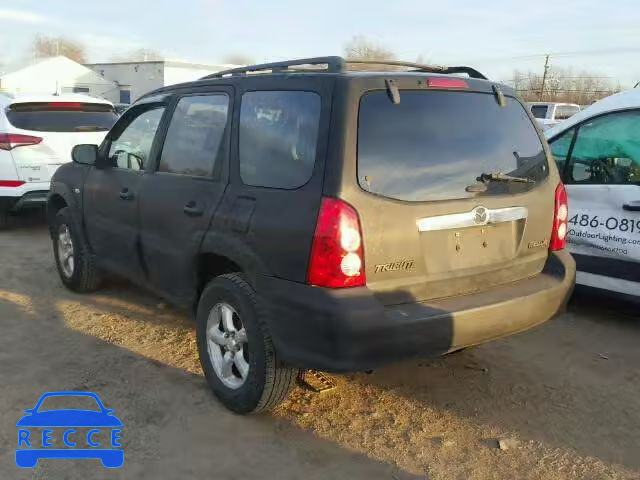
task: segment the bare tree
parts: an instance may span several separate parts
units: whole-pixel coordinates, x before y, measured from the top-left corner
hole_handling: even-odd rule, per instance
[[[365,36],[359,35],[354,37],[344,46],[344,54],[346,58],[357,60],[368,60],[373,61],[377,60],[384,61],[391,61],[396,59],[396,55],[392,51],[381,45],[368,39]],[[376,65],[356,65],[352,67],[361,70],[373,70],[377,69]]]
[[[137,48],[120,55],[116,55],[111,57],[111,61],[116,62],[133,62],[156,61],[160,61],[164,60],[163,54],[158,51],[153,49],[141,48]]]
[[[223,58],[223,62],[228,64],[239,65],[250,65],[255,63],[255,59],[249,55],[244,54],[240,53],[233,53],[235,54],[230,54]]]
[[[32,52],[34,57],[38,59],[62,55],[70,59],[79,63],[86,63],[87,60],[85,47],[78,41],[62,36],[51,36],[37,35],[32,42]]]
[[[541,98],[545,101],[576,103],[580,105],[588,105],[601,98],[608,96],[621,90],[620,84],[613,84],[609,78],[600,76],[591,72],[581,71],[577,72],[572,69],[552,68],[548,71],[543,91],[542,73],[514,71],[511,83],[520,95],[527,101],[535,101]]]

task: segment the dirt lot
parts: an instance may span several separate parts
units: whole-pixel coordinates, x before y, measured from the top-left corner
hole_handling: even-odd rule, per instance
[[[289,402],[271,416],[237,417],[225,411],[207,391],[197,360],[193,327],[187,316],[125,282],[111,282],[98,294],[79,296],[64,290],[57,277],[45,228],[40,218],[31,218],[0,234],[0,479],[92,478],[357,479],[640,479],[640,319],[632,305],[620,310],[612,301],[580,298],[564,316],[534,331],[433,361],[412,361],[372,373],[337,376],[338,388],[318,395],[298,388]],[[35,469],[18,470],[13,461],[18,436],[15,424],[26,408],[32,408],[43,391],[92,390],[123,422],[124,467],[117,470],[105,470],[97,460],[41,460]],[[511,442],[509,450],[498,449],[499,439]]]

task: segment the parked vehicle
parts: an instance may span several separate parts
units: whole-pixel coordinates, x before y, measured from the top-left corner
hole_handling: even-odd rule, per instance
[[[0,94],[0,228],[6,226],[9,214],[27,208],[45,205],[51,176],[60,165],[71,161],[71,150],[74,145],[81,143],[100,143],[117,118],[110,102],[83,95],[22,95],[10,96],[6,94]]]
[[[122,115],[127,108],[129,108],[130,104],[126,103],[117,103],[113,105],[116,112],[118,115]]]
[[[140,98],[118,121],[101,145],[78,145],[73,151],[74,164],[62,167],[53,178],[48,211],[54,254],[62,282],[72,290],[87,291],[99,287],[102,270],[119,273],[179,304],[191,305],[195,312],[200,360],[211,389],[228,408],[241,413],[270,409],[284,399],[302,367],[327,371],[362,371],[413,356],[435,356],[528,329],[546,321],[561,311],[574,283],[575,265],[566,249],[567,198],[554,163],[527,110],[509,87],[494,84],[469,67],[433,67],[408,64],[409,72],[390,71],[348,72],[349,63],[336,56],[238,68],[208,76],[198,81],[162,88]],[[469,73],[469,79],[450,74]]]
[[[570,248],[576,259],[578,268],[577,283],[587,286],[640,298],[640,90],[630,90],[600,100],[556,127],[545,132],[570,198],[571,212],[569,223],[570,237]]]
[[[581,108],[580,105],[568,103],[544,102],[529,102],[528,104],[533,115],[537,120],[543,130],[545,130],[569,118],[579,112]]]

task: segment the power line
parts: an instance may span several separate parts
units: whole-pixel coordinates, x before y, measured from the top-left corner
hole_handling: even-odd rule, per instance
[[[640,46],[636,47],[619,47],[603,49],[582,50],[559,52],[535,53],[511,56],[493,57],[475,59],[475,62],[487,62],[508,60],[529,59],[533,59],[545,57],[547,55],[563,57],[572,56],[613,54],[640,53]]]

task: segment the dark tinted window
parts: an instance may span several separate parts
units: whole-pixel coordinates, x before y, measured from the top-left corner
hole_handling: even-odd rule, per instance
[[[530,108],[532,113],[535,118],[543,119],[547,117],[548,106],[544,105],[532,105]]]
[[[259,186],[290,189],[299,187],[308,181],[313,171],[317,142],[321,102],[318,93],[295,91],[259,91],[245,93],[242,98],[239,135],[240,139],[240,175],[245,184]]]
[[[228,103],[228,97],[223,94],[219,95],[191,96],[180,99],[174,112],[165,139],[158,170],[164,172],[198,176],[210,176],[221,149],[227,119]]]
[[[358,176],[361,187],[370,192],[397,199],[412,201],[441,200],[502,193],[516,193],[532,188],[533,183],[506,183],[490,182],[486,192],[478,194],[467,192],[465,187],[476,184],[481,173],[501,173],[538,180],[547,176],[548,168],[542,145],[536,130],[522,105],[514,99],[507,97],[506,107],[500,107],[494,95],[467,92],[431,91],[402,91],[400,104],[394,105],[383,90],[363,95],[360,105],[358,139]]]
[[[40,131],[61,132],[103,131],[111,129],[118,117],[111,105],[99,104],[91,104],[71,102],[51,102],[49,103],[30,103],[14,104],[10,106],[7,115],[8,120],[14,127],[27,130]]]

